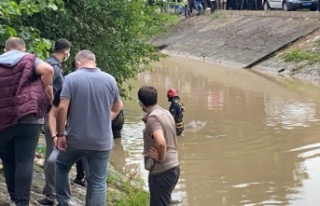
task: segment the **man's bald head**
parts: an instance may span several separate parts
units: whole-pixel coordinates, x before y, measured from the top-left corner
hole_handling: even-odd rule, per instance
[[[12,50],[16,50],[24,52],[26,51],[25,44],[24,40],[20,38],[16,37],[10,37],[5,43],[5,52],[7,52]]]
[[[89,50],[81,50],[83,51],[79,51],[76,55],[75,59],[77,60],[75,61],[91,61],[95,62],[96,60],[94,53]]]
[[[77,68],[86,67],[91,68],[95,68],[96,66],[96,58],[94,54],[94,53],[89,50],[82,50],[76,54],[75,60],[77,65]]]

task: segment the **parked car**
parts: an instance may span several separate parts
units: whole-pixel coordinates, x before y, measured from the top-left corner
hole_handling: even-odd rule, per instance
[[[282,9],[286,11],[293,11],[297,9],[305,9],[303,8],[309,9],[312,11],[316,11],[318,7],[318,0],[262,0],[264,10],[275,9]]]

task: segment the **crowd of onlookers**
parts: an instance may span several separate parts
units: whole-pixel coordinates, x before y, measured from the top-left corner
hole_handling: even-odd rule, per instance
[[[0,100],[0,156],[3,166],[3,173],[7,187],[8,202],[10,206],[30,206],[31,185],[33,177],[33,164],[40,132],[43,126],[46,145],[46,151],[44,167],[45,184],[43,192],[44,196],[37,199],[33,203],[42,206],[53,206],[57,201],[59,206],[70,206],[71,202],[71,192],[69,175],[72,165],[77,164],[77,176],[73,183],[86,187],[86,206],[102,206],[106,205],[107,182],[109,158],[114,144],[113,139],[120,137],[123,123],[122,102],[120,98],[118,84],[113,76],[97,68],[96,57],[92,51],[84,50],[78,51],[71,65],[72,72],[65,76],[63,64],[70,58],[71,43],[66,39],[60,38],[55,42],[52,54],[46,60],[42,60],[34,54],[28,53],[24,40],[18,37],[10,37],[4,44],[4,53],[0,55],[0,83],[1,87]],[[155,87],[142,86],[137,94],[141,110],[145,112],[143,119],[145,126],[143,130],[143,157],[145,168],[149,173],[148,182],[150,194],[150,206],[169,206],[171,201],[171,194],[177,183],[180,175],[180,170],[177,147],[177,136],[181,135],[184,129],[183,118],[184,106],[175,89],[170,89],[167,94],[168,100],[171,104],[169,111],[158,106],[158,93]]]
[[[229,9],[236,10],[244,10],[242,9],[254,10],[258,9],[262,7],[262,1],[254,0],[147,0],[148,5],[159,5],[161,12],[168,12],[169,8],[173,9],[175,13],[180,14],[184,14],[188,18],[192,14],[199,15],[205,11],[210,11],[212,14],[216,10],[225,10]]]

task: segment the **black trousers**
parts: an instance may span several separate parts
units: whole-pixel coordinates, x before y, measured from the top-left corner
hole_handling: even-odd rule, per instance
[[[150,196],[150,206],[169,206],[171,201],[171,195],[178,181],[180,174],[180,166],[177,166],[164,172],[159,174],[151,175],[150,173],[148,180],[149,184]]]
[[[76,175],[76,179],[81,180],[85,177],[84,169],[84,165],[83,164],[82,159],[81,159],[77,161],[76,164],[76,169],[77,173]]]
[[[29,206],[30,194],[32,180],[33,170],[33,163],[35,156],[35,152],[41,129],[41,125],[37,124],[18,124],[0,131],[0,158],[2,159],[3,163],[4,174],[9,194],[12,202],[13,200],[17,206]]]

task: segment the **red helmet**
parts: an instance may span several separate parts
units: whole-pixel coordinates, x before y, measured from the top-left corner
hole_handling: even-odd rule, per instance
[[[178,96],[177,91],[174,89],[172,88],[168,90],[167,95],[168,98],[173,97],[174,97]]]

